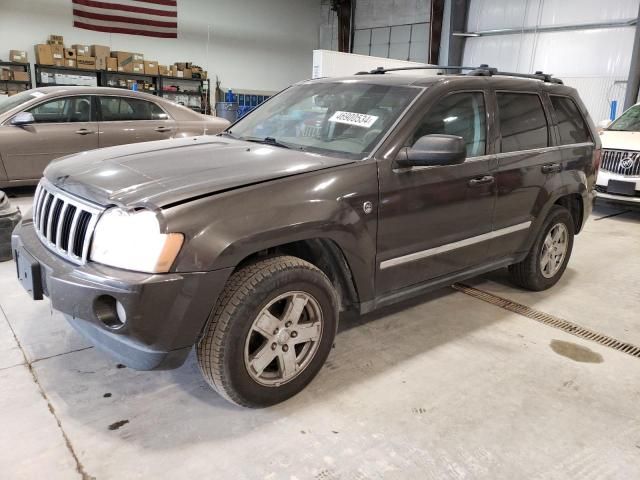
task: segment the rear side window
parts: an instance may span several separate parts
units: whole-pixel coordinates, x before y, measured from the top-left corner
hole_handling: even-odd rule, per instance
[[[570,98],[557,96],[550,96],[554,109],[560,136],[561,145],[588,142],[592,141],[591,135],[586,123],[582,115],[574,101]]]
[[[517,93],[509,93],[503,92],[497,94],[500,130],[502,135],[501,152],[510,152],[547,147],[549,143],[548,125],[540,98],[537,94]]]
[[[168,115],[159,107],[154,103],[143,100],[132,98],[111,96],[109,97],[100,97],[100,108],[103,121],[164,120],[168,119]]]

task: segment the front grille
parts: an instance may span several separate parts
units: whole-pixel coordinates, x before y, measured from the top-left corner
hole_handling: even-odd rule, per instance
[[[41,241],[50,249],[59,255],[77,264],[84,264],[88,257],[92,233],[98,218],[102,211],[99,207],[91,205],[75,198],[51,185],[50,183],[43,179],[38,186],[34,197],[33,210],[33,220],[35,229]]]
[[[600,167],[602,170],[625,176],[640,176],[640,152],[636,151],[614,150],[605,149],[603,152],[602,159]]]

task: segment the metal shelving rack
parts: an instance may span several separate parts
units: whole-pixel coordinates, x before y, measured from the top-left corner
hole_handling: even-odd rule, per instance
[[[10,84],[17,85],[23,85],[26,87],[22,90],[26,90],[31,88],[32,82],[31,68],[29,63],[8,62],[0,61],[0,67],[22,67],[29,75],[29,80],[0,80],[0,91],[9,91],[8,87]]]
[[[209,79],[171,77],[166,76],[99,70],[87,70],[36,64],[36,86],[57,86],[61,84],[42,82],[42,72],[54,72],[59,71],[72,74],[95,76],[95,86],[127,89],[127,86],[117,84],[117,79],[133,81],[139,83],[152,85],[153,89],[138,88],[140,91],[172,100],[181,95],[186,97],[199,96],[200,100],[199,106],[191,105],[185,105],[197,112],[211,114],[210,83]],[[164,90],[170,83],[174,83],[178,88],[182,86],[192,84],[195,88],[188,87],[185,91]],[[72,84],[63,84],[67,86]]]

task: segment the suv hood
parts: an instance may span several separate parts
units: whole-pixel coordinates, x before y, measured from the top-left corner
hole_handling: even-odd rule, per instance
[[[53,162],[46,168],[44,175],[53,184],[70,193],[102,205],[138,206],[161,207],[192,198],[297,174],[304,173],[353,162],[349,159],[343,159],[220,137],[203,136],[150,142],[101,149],[68,156]]]

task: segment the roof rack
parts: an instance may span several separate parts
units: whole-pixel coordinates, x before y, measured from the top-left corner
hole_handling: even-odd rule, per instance
[[[429,66],[404,67],[390,68],[386,69],[383,67],[378,67],[374,70],[357,72],[356,75],[380,74],[384,74],[388,72],[402,71],[413,70],[475,70],[479,67],[452,66],[447,66],[427,65]]]
[[[503,72],[494,67],[490,67],[486,64],[482,64],[478,67],[458,66],[439,66],[401,67],[385,69],[383,66],[370,71],[364,71],[356,73],[356,75],[377,74],[384,74],[388,72],[415,70],[466,70],[470,71],[465,75],[476,76],[505,76],[538,80],[549,83],[559,84],[563,84],[562,80],[554,77],[541,71],[537,71],[533,74],[528,74],[512,72]]]
[[[512,72],[506,72],[500,71],[496,68],[492,68],[485,64],[481,64],[479,67],[467,73],[467,75],[474,76],[508,76],[513,77],[539,80],[548,83],[563,84],[562,80],[554,77],[550,74],[547,74],[541,71],[537,71],[533,74],[527,74]]]

